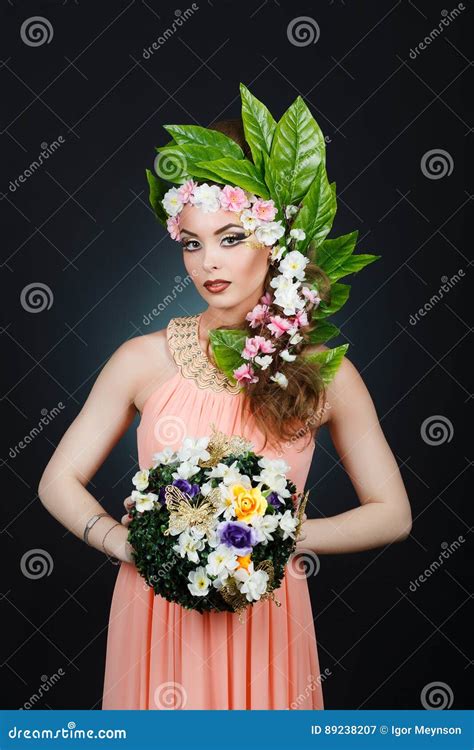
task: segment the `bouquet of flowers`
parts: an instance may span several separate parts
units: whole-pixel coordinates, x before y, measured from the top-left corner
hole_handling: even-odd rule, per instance
[[[212,425],[213,433],[210,437],[195,438],[187,437],[176,452],[168,448],[153,455],[153,468],[139,471],[134,475],[129,540],[134,549],[134,561],[139,572],[154,591],[168,600],[197,611],[230,611],[238,613],[240,619],[244,609],[260,599],[270,598],[279,606],[273,591],[281,584],[286,564],[295,547],[309,493],[297,493],[296,487],[285,475],[290,468],[284,460],[267,458],[254,453],[252,443],[239,436],[227,436]]]

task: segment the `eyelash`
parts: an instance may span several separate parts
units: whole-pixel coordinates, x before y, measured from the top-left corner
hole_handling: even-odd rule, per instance
[[[222,241],[229,239],[238,240],[228,245],[223,245],[226,247],[234,247],[242,241],[246,239],[248,235],[241,233],[235,233],[226,235],[222,239]],[[201,248],[190,248],[189,244],[193,242],[199,242],[196,240],[186,240],[181,243],[184,250],[191,252],[195,252]]]

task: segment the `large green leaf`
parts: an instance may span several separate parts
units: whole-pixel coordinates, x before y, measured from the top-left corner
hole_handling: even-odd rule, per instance
[[[316,252],[316,262],[325,272],[329,276],[352,254],[356,245],[358,234],[358,229],[348,234],[332,239],[327,239],[318,246]]]
[[[296,243],[296,248],[302,252],[313,239],[318,244],[323,241],[331,229],[337,208],[335,195],[329,183],[324,163],[320,162],[316,174],[303,201],[300,209],[291,227],[303,229],[306,235],[305,239]]]
[[[202,160],[211,160],[220,158],[219,150],[216,147],[197,144],[176,145],[161,147],[157,149],[159,153],[158,164],[155,159],[158,173],[162,176],[174,182],[182,182],[191,176],[201,180],[219,181],[218,175],[214,174],[211,170],[197,166]]]
[[[244,158],[244,154],[240,146],[233,140],[221,132],[209,128],[193,125],[165,125],[164,127],[173,138],[178,145],[185,145],[192,144],[212,147],[218,149],[219,153],[219,157],[228,156],[238,159]]]
[[[149,187],[149,202],[154,211],[156,216],[161,223],[166,224],[168,216],[161,202],[168,188],[166,184],[160,180],[155,175],[151,170],[146,169],[146,174]]]
[[[221,159],[200,162],[195,166],[210,170],[217,175],[222,183],[232,184],[240,187],[263,198],[269,198],[269,193],[268,188],[261,178],[254,164],[246,159],[234,159],[226,157]]]
[[[340,334],[340,329],[335,325],[325,320],[321,320],[317,322],[316,328],[309,334],[309,337],[311,344],[321,344],[335,337]]]
[[[323,134],[302,98],[298,96],[279,121],[275,130],[270,153],[274,171],[278,176],[277,187],[280,201],[283,205],[290,204],[298,204],[306,193],[315,176],[319,164],[325,161],[325,144]]]
[[[273,200],[277,208],[278,212],[274,220],[282,219],[284,218],[283,213],[282,204],[281,204],[276,186],[277,175],[273,171],[271,160],[267,153],[262,153],[264,165],[264,177],[270,196]]]
[[[380,255],[366,254],[359,254],[357,255],[353,255],[348,258],[339,265],[332,269],[330,274],[329,274],[331,281],[337,281],[338,279],[351,273],[357,272],[381,257]]]
[[[328,385],[334,377],[350,344],[344,344],[325,351],[303,355],[309,361],[318,366],[320,375],[325,385]]]
[[[335,282],[331,287],[331,296],[329,304],[322,301],[314,311],[312,317],[315,319],[321,319],[329,316],[340,310],[347,300],[350,292],[351,286],[349,285]]]
[[[246,330],[234,329],[212,329],[208,332],[214,358],[219,369],[224,372],[231,382],[237,382],[232,372],[239,367],[242,363],[241,353],[245,346],[245,342],[247,334]]]
[[[254,162],[260,172],[263,172],[263,154],[270,154],[271,146],[276,125],[276,122],[266,106],[255,97],[243,83],[240,83],[240,89],[242,104],[242,117],[245,135],[246,139],[251,151]]]

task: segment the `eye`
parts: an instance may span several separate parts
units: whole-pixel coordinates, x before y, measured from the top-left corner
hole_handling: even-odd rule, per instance
[[[192,252],[199,249],[199,242],[196,240],[188,239],[190,240],[185,240],[181,243],[184,250]],[[194,247],[191,245],[195,245]]]
[[[222,239],[223,244],[227,240],[230,242],[223,245],[229,247],[230,247],[235,245],[244,240],[249,236],[244,233],[231,233],[233,234],[225,235]]]

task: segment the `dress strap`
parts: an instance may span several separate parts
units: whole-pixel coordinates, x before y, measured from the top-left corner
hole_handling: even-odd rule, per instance
[[[240,387],[238,383],[232,383],[223,372],[213,365],[201,348],[198,335],[200,314],[173,318],[169,322],[167,328],[167,337],[168,345],[175,361],[179,368],[183,377],[194,379],[199,387],[205,389],[210,389],[216,392],[227,391],[234,394],[240,393]]]

